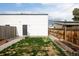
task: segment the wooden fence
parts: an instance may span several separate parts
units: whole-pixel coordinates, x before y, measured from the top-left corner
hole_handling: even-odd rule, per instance
[[[70,28],[71,29],[67,29],[66,32],[66,41],[72,42],[73,43],[77,45],[79,45],[79,30],[75,30]],[[64,30],[65,29],[61,29],[49,28],[49,29],[48,33],[52,35],[57,37],[58,38],[60,39],[58,40],[63,39],[64,41],[64,35],[65,37]]]
[[[16,37],[16,27],[14,26],[0,26],[0,40],[13,38]]]

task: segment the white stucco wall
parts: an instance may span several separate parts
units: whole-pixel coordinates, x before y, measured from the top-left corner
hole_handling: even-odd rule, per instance
[[[17,28],[17,35],[22,36],[23,34],[22,24],[23,25],[27,25],[27,27],[28,35],[33,36],[47,36],[48,34],[48,15],[0,15],[0,25],[7,25],[7,24],[11,26],[16,26]]]

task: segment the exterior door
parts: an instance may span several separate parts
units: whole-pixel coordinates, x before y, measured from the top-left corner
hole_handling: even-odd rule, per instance
[[[27,25],[23,25],[23,35],[27,35]]]

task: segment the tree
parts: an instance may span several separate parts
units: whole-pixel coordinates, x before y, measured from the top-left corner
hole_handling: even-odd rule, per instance
[[[75,21],[79,21],[79,9],[78,8],[74,8],[73,13],[74,17],[73,20]]]

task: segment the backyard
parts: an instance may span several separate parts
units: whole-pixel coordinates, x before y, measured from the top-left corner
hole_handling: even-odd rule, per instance
[[[50,41],[52,40],[48,38],[50,37],[24,37],[26,38],[20,41],[5,49],[0,52],[0,56],[51,56],[60,55],[61,56],[66,54],[62,53],[63,52],[59,50],[61,49],[57,48],[57,46],[53,43],[55,42]]]

